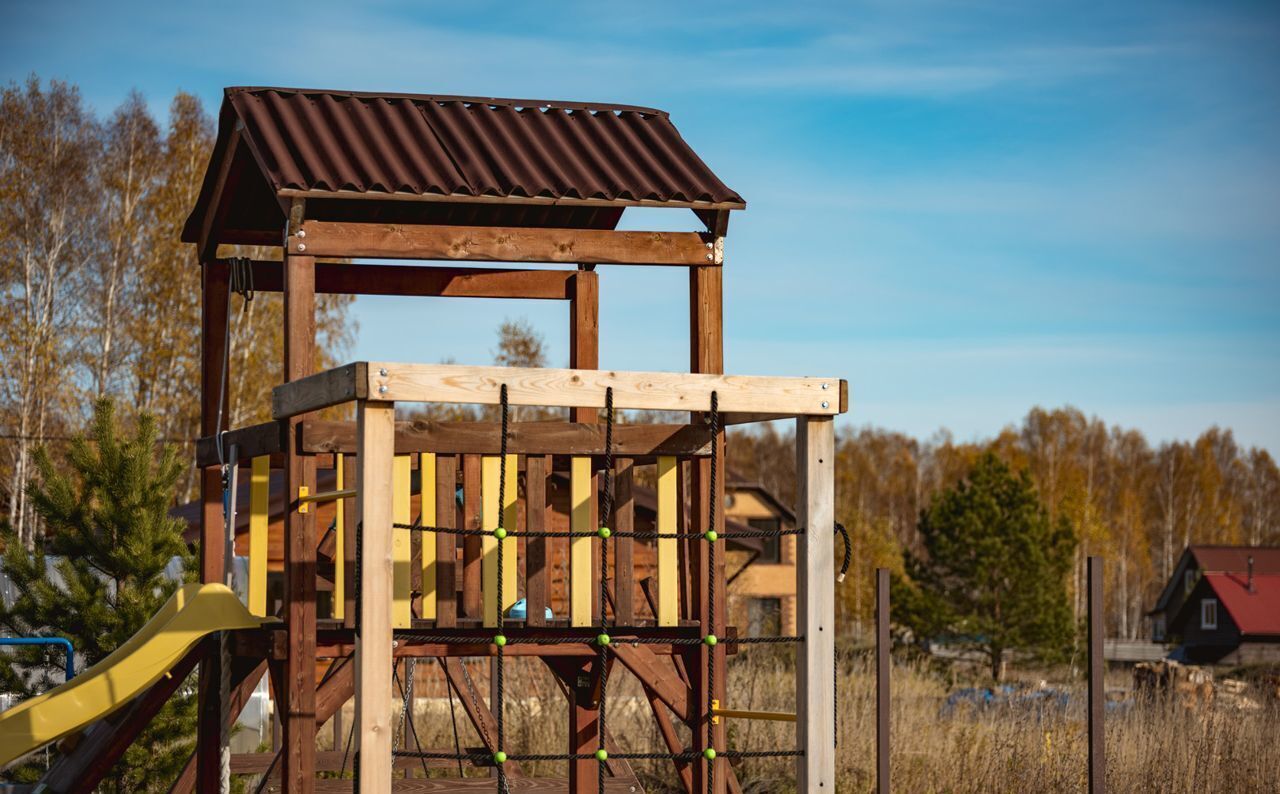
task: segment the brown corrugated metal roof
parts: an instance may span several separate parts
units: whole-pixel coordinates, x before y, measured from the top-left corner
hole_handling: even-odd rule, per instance
[[[342,198],[433,198],[440,201],[492,200],[516,203],[561,202],[648,204],[738,209],[745,203],[715,175],[682,138],[664,111],[631,106],[411,94],[382,94],[276,88],[226,88],[217,144],[196,206],[184,230],[183,240],[196,241],[225,159],[235,172],[232,129],[236,127],[257,169],[245,169],[248,159],[241,156],[239,172],[227,178],[228,191],[242,193],[264,212],[263,187],[276,196],[296,191]],[[246,228],[279,229],[279,216],[265,224],[241,223]],[[579,218],[579,222],[611,226],[618,218],[614,212],[612,222]],[[247,170],[261,171],[260,177],[242,173]]]

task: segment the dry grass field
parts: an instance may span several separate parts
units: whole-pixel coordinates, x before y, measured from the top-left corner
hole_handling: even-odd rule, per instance
[[[1065,707],[946,707],[947,695],[960,686],[920,664],[896,664],[893,671],[893,735],[892,772],[895,792],[1080,792],[1085,790],[1084,682],[1055,683],[1051,673],[1027,673],[1027,680],[1049,679],[1053,688],[1070,693]],[[1113,703],[1107,712],[1108,790],[1176,794],[1280,792],[1280,708],[1273,702],[1244,710],[1221,700],[1212,706],[1192,708],[1172,702],[1135,703],[1130,700]],[[516,753],[563,753],[566,743],[563,698],[550,676],[533,661],[517,659],[508,662],[507,746]],[[839,792],[870,792],[874,785],[874,678],[868,655],[860,653],[842,656],[839,699]],[[794,650],[759,647],[730,658],[730,690],[733,708],[781,711],[794,710]],[[665,751],[635,679],[620,671],[611,678],[607,722],[626,751]],[[746,793],[794,792],[791,760],[752,760],[735,767]],[[793,724],[730,720],[730,744],[739,750],[794,747]],[[454,742],[447,701],[419,701],[416,728],[423,747],[451,749]],[[641,761],[635,767],[649,792],[677,791],[670,763]],[[479,744],[458,706],[458,722],[463,746]],[[566,774],[563,763],[534,764],[532,771],[550,777]],[[1113,692],[1128,687],[1128,676],[1116,672],[1108,683]],[[487,681],[479,678],[476,687],[487,692]]]

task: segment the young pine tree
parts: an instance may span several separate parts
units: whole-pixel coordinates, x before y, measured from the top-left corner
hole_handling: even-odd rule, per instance
[[[56,465],[46,448],[37,451],[35,459],[40,476],[29,485],[30,498],[44,525],[44,536],[29,553],[13,532],[5,531],[3,569],[14,585],[15,601],[10,607],[0,606],[0,627],[12,636],[61,636],[73,641],[82,668],[98,663],[140,629],[181,584],[164,575],[173,558],[181,559],[185,572],[194,570],[182,535],[183,523],[167,515],[183,465],[172,446],[158,450],[155,420],[144,413],[131,436],[120,432],[110,400],[98,401],[88,435],[72,441],[62,466]],[[193,746],[196,712],[195,695],[179,691],[135,742],[104,783],[104,789],[132,792],[167,786],[178,774]],[[33,696],[62,682],[62,659],[37,647],[19,650],[11,656],[12,663],[0,667],[0,689]],[[24,776],[37,776],[42,769],[26,769]]]
[[[923,556],[909,555],[906,566],[908,581],[900,582],[893,597],[896,613],[923,639],[939,639],[984,651],[989,660],[993,679],[1000,680],[1008,651],[1024,650],[1052,659],[1071,642],[1072,618],[1067,585],[1076,539],[1068,522],[1051,520],[1026,472],[1016,474],[991,452],[979,457],[963,482],[938,494],[921,514],[918,526],[925,552]]]

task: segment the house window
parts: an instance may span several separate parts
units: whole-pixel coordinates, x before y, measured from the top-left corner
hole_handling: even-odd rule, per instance
[[[1164,615],[1162,614],[1153,617],[1152,638],[1154,642],[1162,642],[1165,640],[1166,628]]]
[[[1217,620],[1217,611],[1218,603],[1217,599],[1207,598],[1201,600],[1201,629],[1217,629],[1218,625]]]
[[[1196,571],[1189,568],[1184,573],[1184,594],[1189,594],[1193,588],[1196,582]]]
[[[763,563],[780,563],[780,536],[762,538],[762,550],[756,561]],[[780,532],[780,520],[776,518],[752,518],[747,521],[751,528],[773,532]]]
[[[776,636],[781,634],[781,598],[750,598],[748,602],[748,636]]]

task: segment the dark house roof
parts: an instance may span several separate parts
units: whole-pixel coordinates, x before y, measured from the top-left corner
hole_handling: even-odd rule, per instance
[[[744,199],[727,187],[686,143],[663,110],[622,105],[431,95],[368,93],[269,87],[227,87],[216,142],[195,209],[184,226],[183,241],[196,242],[220,183],[225,186],[216,209],[221,227],[248,232],[282,232],[285,219],[280,197],[298,195],[334,200],[375,199],[413,201],[412,220],[431,223],[558,226],[570,228],[613,228],[626,204],[643,204],[710,209],[741,209]],[[493,208],[492,204],[542,204],[541,211],[518,213]],[[423,199],[456,206],[423,208]],[[343,206],[342,217],[351,221],[351,204]],[[374,220],[403,219],[383,214]]]
[[[1186,548],[1175,567],[1173,574],[1162,591],[1152,613],[1162,612],[1169,607],[1169,603],[1176,590],[1182,586],[1182,573],[1190,565],[1203,574],[1212,573],[1247,573],[1249,557],[1253,557],[1253,569],[1255,574],[1280,574],[1280,547],[1212,545],[1191,545]]]
[[[1248,574],[1217,572],[1207,572],[1199,585],[1174,618],[1172,626],[1181,625],[1185,620],[1194,619],[1198,615],[1199,599],[1194,596],[1198,593],[1203,598],[1211,593],[1230,617],[1243,639],[1280,637],[1280,574],[1254,574],[1251,590]]]

